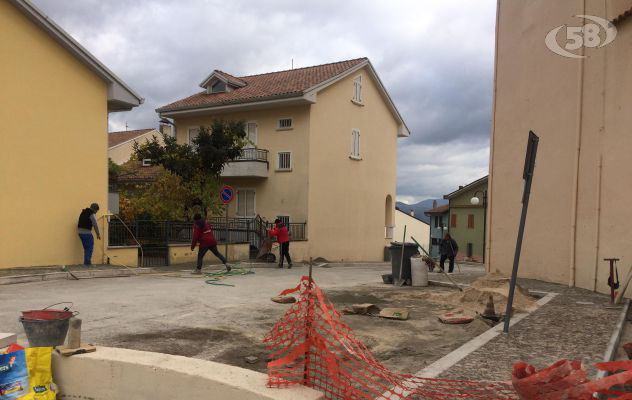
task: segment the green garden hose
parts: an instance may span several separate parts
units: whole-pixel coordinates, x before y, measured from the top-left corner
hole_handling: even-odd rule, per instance
[[[251,269],[247,270],[242,268],[233,268],[230,272],[226,271],[217,271],[205,273],[205,274],[208,279],[204,282],[211,285],[220,286],[226,286],[233,287],[236,285],[225,283],[221,283],[222,280],[229,276],[245,275],[254,274],[255,272]]]

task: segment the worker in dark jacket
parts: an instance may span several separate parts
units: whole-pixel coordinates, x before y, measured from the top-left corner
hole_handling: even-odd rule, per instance
[[[287,258],[288,264],[288,269],[292,269],[292,263],[289,252],[289,233],[287,228],[280,219],[275,219],[275,228],[269,231],[269,235],[272,237],[277,237],[280,248],[280,258],[278,268],[283,268],[284,258]]]
[[[194,225],[192,242],[191,246],[191,250],[194,250],[199,241],[199,247],[197,259],[197,265],[196,270],[193,271],[194,274],[201,274],[203,258],[207,251],[211,251],[224,265],[227,272],[231,272],[231,268],[227,263],[226,258],[218,251],[216,239],[211,228],[210,224],[205,221],[200,214],[194,214]]]
[[[451,238],[450,234],[446,233],[444,238],[440,244],[440,265],[441,269],[445,270],[444,265],[445,260],[449,258],[449,273],[453,273],[455,258],[458,252],[458,246],[455,240]]]
[[[99,211],[99,206],[97,203],[93,203],[89,208],[86,208],[81,211],[78,221],[78,234],[84,250],[84,266],[90,266],[94,245],[94,238],[92,234],[92,229],[94,228],[98,240],[101,240],[100,232],[95,215]]]

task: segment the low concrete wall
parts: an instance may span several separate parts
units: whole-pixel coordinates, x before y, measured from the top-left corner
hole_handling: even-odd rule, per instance
[[[138,250],[137,246],[130,246],[126,247],[109,247],[106,252],[111,264],[116,265],[122,265],[132,267],[138,266]],[[197,250],[190,251],[190,244],[174,244],[169,246],[169,259],[171,264],[176,264],[192,262],[196,261],[197,257]],[[245,243],[238,244],[229,244],[228,255],[227,259],[230,261],[249,260],[249,244]],[[218,247],[222,254],[225,252],[224,245],[220,244]],[[213,257],[212,253],[208,253],[207,260]]]
[[[104,347],[99,347],[95,353],[63,357],[54,352],[53,359],[53,370],[54,380],[60,390],[59,399],[78,399],[111,400],[134,399],[143,400],[204,399],[257,400],[271,399],[282,400],[315,400],[324,399],[322,393],[303,387],[297,387],[289,389],[271,389],[266,387],[267,376],[260,373],[219,363],[165,354]]]
[[[106,255],[109,259],[109,263],[115,265],[122,265],[130,267],[138,267],[138,248],[135,246],[131,246],[129,247],[109,247],[106,251]]]
[[[169,245],[169,259],[171,264],[176,264],[192,262],[196,261],[198,252],[197,248],[191,252],[190,245],[186,244],[187,245]],[[238,244],[229,244],[228,249],[228,254],[227,259],[230,261],[248,260],[250,256],[249,251],[249,243],[240,243]],[[212,253],[208,252],[205,258],[207,262],[212,261],[212,263],[219,262]],[[225,245],[219,243],[218,250],[225,255]]]

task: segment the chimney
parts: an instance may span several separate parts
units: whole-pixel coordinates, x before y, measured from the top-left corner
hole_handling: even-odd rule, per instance
[[[410,216],[414,217],[415,213],[414,210],[411,209],[410,212]]]
[[[465,186],[460,185],[459,188],[459,190],[463,188]]]
[[[433,200],[432,207],[433,209],[437,207],[437,200]]]

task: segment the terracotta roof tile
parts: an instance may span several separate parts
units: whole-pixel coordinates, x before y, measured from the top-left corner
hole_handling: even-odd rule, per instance
[[[110,132],[108,136],[108,147],[110,148],[117,145],[140,136],[155,129],[141,129],[139,130],[122,131],[114,132]]]
[[[366,57],[356,59],[315,66],[248,76],[234,77],[222,71],[216,71],[233,79],[243,81],[246,85],[229,92],[215,93],[209,94],[204,91],[174,102],[156,110],[162,112],[222,105],[245,103],[258,101],[301,96],[305,90],[336,76],[357,65],[368,60]]]
[[[159,165],[143,166],[141,161],[131,160],[122,165],[122,171],[117,177],[110,177],[110,181],[121,184],[128,183],[145,183],[154,181],[164,172],[164,168]]]

